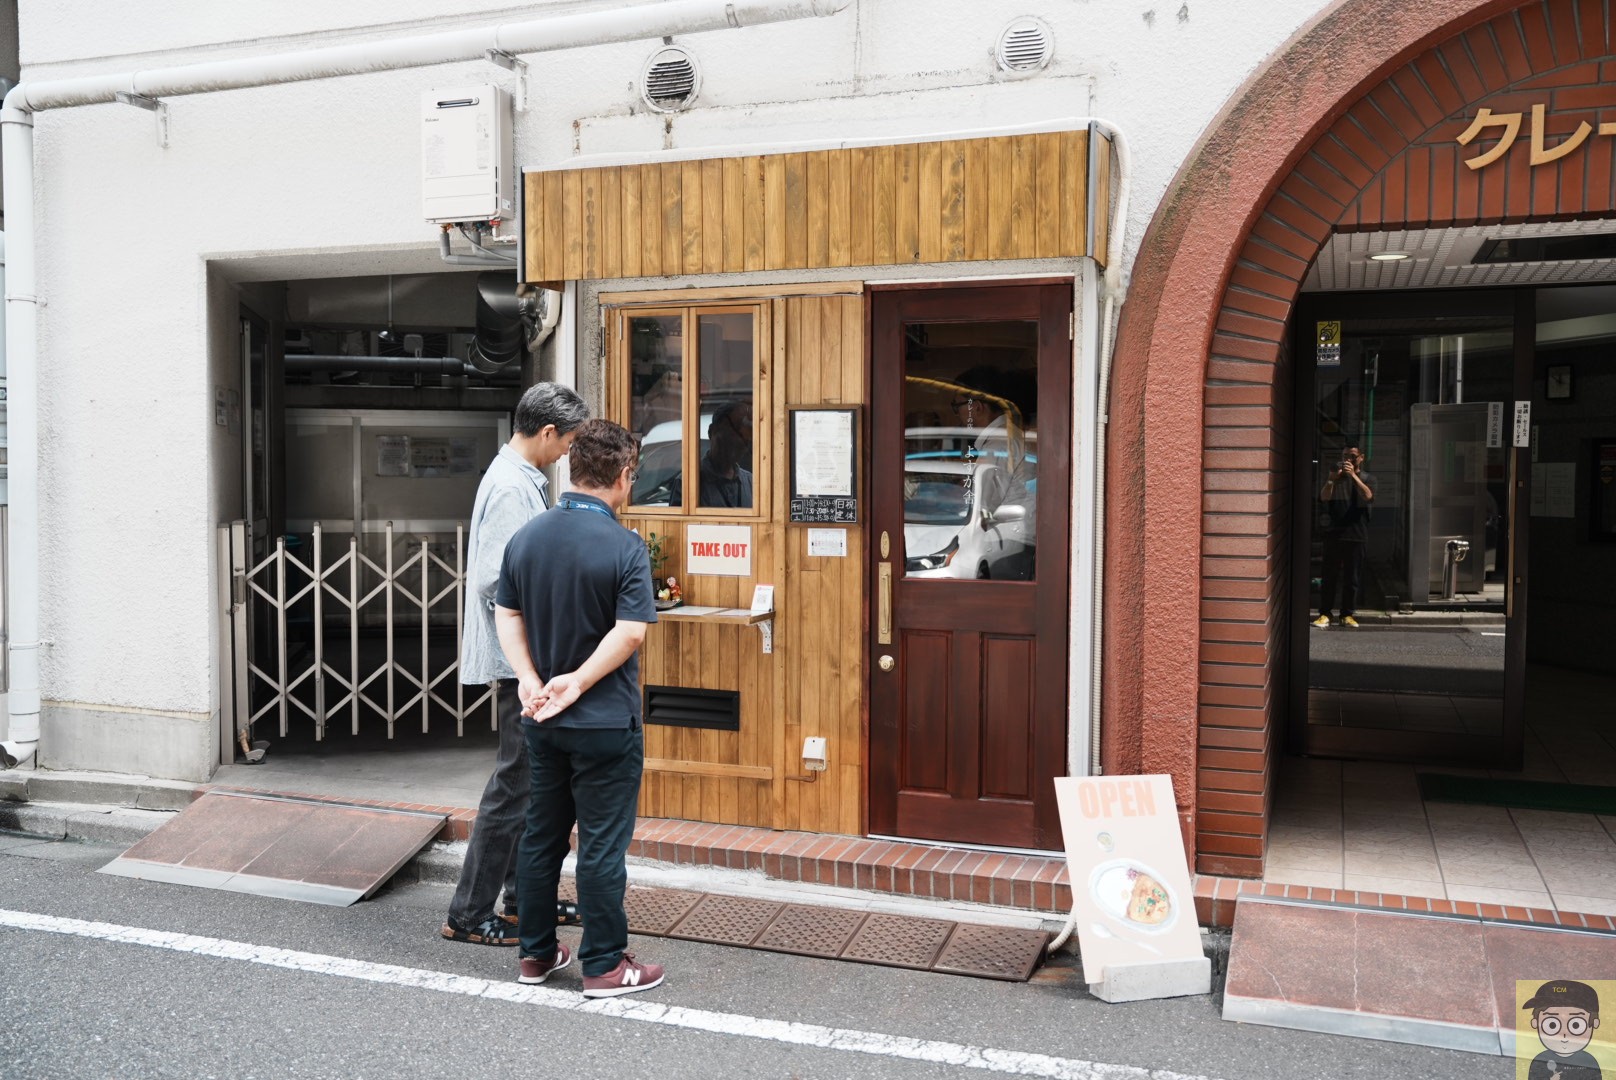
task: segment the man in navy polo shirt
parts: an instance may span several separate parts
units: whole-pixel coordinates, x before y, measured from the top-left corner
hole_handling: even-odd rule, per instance
[[[555,914],[559,874],[577,824],[578,850],[575,870],[583,932],[579,950],[586,997],[610,997],[648,989],[663,981],[662,966],[638,963],[627,951],[627,919],[623,904],[627,849],[633,833],[643,762],[638,650],[656,616],[648,553],[640,537],[617,522],[637,472],[638,446],[628,430],[605,420],[590,420],[577,427],[568,459],[574,488],[512,537],[505,550],[496,599],[496,621],[500,644],[517,676],[531,780],[526,829],[518,849],[519,982],[540,983],[572,960],[571,949],[557,940]]]

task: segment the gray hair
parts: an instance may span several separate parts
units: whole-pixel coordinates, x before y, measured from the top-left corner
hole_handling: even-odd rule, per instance
[[[532,438],[547,426],[554,425],[558,435],[566,435],[589,418],[589,409],[581,397],[572,389],[553,382],[541,382],[527,388],[513,412],[513,426],[522,436]]]

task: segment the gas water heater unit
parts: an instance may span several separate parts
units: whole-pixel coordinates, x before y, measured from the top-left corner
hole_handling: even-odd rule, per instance
[[[422,97],[423,211],[426,221],[437,224],[516,219],[513,190],[512,112],[507,94],[492,84],[426,92]]]

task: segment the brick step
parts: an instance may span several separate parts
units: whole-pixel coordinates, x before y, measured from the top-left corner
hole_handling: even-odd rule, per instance
[[[668,819],[641,818],[630,846],[630,856],[676,865],[759,871],[770,879],[849,888],[898,896],[978,903],[1062,918],[1071,910],[1071,893],[1063,854],[1029,855],[845,836],[794,832]],[[1388,894],[1269,883],[1258,880],[1199,874],[1191,875],[1198,921],[1202,927],[1226,929],[1232,926],[1237,899],[1245,896],[1314,901],[1433,914],[1451,914],[1584,929],[1616,930],[1616,919],[1603,915],[1509,907]],[[469,839],[475,809],[342,798],[349,804],[442,813],[449,817],[436,839],[446,842]],[[307,793],[281,792],[308,799]]]

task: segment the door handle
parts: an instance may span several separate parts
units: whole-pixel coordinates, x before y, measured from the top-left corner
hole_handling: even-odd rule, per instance
[[[882,672],[890,672],[895,669],[896,663],[895,658],[889,654],[885,654],[879,657],[878,666]]]
[[[882,561],[878,566],[877,624],[877,644],[892,644],[892,563]]]

